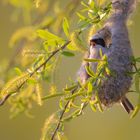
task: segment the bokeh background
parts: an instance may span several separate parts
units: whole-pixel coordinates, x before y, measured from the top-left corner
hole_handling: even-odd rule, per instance
[[[130,119],[127,113],[118,105],[114,105],[113,107],[107,110],[102,113],[97,112],[97,113],[92,112],[91,108],[87,108],[84,115],[68,123],[66,123],[65,128],[66,134],[69,140],[140,140],[140,112],[134,119]],[[24,115],[20,115],[14,119],[9,119],[9,106],[6,104],[0,108],[0,140],[39,140],[41,134],[41,130],[43,126],[45,119],[52,113],[58,109],[58,104],[57,100],[53,99],[45,103],[43,107],[38,107],[36,104],[32,110],[34,117],[32,120]],[[11,19],[11,13],[13,12],[14,8],[8,4],[9,5],[0,3],[0,62],[2,62],[6,59],[10,59],[13,50],[8,47],[8,42],[11,36],[15,30],[24,25],[24,22],[21,17],[16,21],[13,22]],[[63,59],[60,65],[62,68],[58,69],[57,84],[60,88],[64,86],[68,79],[68,77],[74,78],[77,71],[81,63],[82,55],[78,53],[74,58],[69,58]],[[133,17],[131,26],[129,28],[130,36],[132,44],[133,49],[135,56],[140,56],[140,48],[139,44],[140,40],[140,10],[139,5]],[[135,105],[137,101],[137,95],[132,93],[128,95]],[[4,76],[7,73],[3,73]]]

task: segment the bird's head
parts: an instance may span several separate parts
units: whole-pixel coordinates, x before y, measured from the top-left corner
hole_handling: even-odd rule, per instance
[[[102,47],[106,48],[106,46],[105,42],[103,38],[94,38],[90,40],[90,46],[93,47]]]
[[[99,35],[101,34],[96,34],[93,36],[92,37],[90,40],[90,47],[95,48],[102,47],[106,48],[106,43],[104,39]]]

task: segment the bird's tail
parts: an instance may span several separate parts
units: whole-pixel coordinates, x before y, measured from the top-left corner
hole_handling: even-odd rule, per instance
[[[121,105],[128,114],[132,111],[134,110],[134,108],[130,101],[125,97],[121,100]]]

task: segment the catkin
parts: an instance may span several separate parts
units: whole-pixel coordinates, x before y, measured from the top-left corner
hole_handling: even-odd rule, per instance
[[[81,51],[86,51],[87,50],[83,45],[79,39],[79,33],[75,31],[74,33],[73,31],[70,37],[71,42],[72,46]]]
[[[18,91],[18,90],[22,85],[22,84],[28,80],[30,76],[30,74],[26,72],[21,75],[15,78],[8,82],[2,90],[1,93],[1,95],[12,94]]]

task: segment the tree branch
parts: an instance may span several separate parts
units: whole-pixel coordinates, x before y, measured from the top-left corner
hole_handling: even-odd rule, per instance
[[[30,74],[29,78],[23,82],[17,89],[17,90],[10,93],[4,96],[4,98],[0,100],[0,106],[2,106],[7,100],[8,98],[9,100],[9,96],[10,98],[13,94],[12,93],[20,92],[18,91],[24,86],[28,79],[33,76],[36,72],[47,64],[51,58],[55,56],[58,52],[66,48],[67,46],[71,41],[67,41],[63,46],[52,52],[50,56],[40,65],[31,73]]]
[[[63,110],[59,119],[59,121],[54,131],[50,140],[54,140],[56,134],[61,124],[61,122],[65,113],[70,102],[70,101],[71,100],[67,101],[66,105],[65,105]],[[71,91],[71,94],[75,94],[73,93],[78,89],[78,85],[76,88]]]

